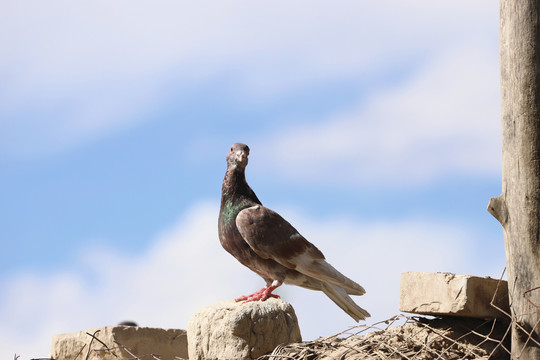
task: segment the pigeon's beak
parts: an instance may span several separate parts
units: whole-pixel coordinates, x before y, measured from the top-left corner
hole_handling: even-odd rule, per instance
[[[245,157],[246,157],[246,155],[244,151],[237,151],[236,154],[237,159],[239,162],[243,162]]]

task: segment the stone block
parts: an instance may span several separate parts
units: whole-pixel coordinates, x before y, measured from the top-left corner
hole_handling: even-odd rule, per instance
[[[104,360],[135,358],[142,358],[146,355],[154,354],[162,360],[174,360],[180,358],[188,359],[187,335],[185,330],[152,328],[131,326],[104,326],[74,333],[55,335],[52,340],[51,353],[51,358],[65,360],[81,359]]]
[[[506,281],[489,278],[466,275],[459,275],[448,273],[438,273],[404,272],[401,276],[399,311],[424,315],[445,316],[458,316],[476,318],[488,318],[505,317],[504,313],[490,304],[496,291],[497,293],[493,303],[509,314],[508,286]]]
[[[224,301],[210,305],[199,310],[192,316],[188,324],[189,360],[210,360],[217,359],[224,360],[255,359],[274,350],[278,345],[301,341],[301,336],[296,315],[291,305],[279,299],[271,298],[265,301],[256,301],[243,304],[232,301]]]

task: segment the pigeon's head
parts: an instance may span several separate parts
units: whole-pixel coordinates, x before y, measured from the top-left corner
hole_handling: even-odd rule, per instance
[[[232,145],[232,146],[226,158],[229,167],[243,169],[247,166],[248,161],[248,157],[250,150],[248,146],[242,143],[236,143]]]

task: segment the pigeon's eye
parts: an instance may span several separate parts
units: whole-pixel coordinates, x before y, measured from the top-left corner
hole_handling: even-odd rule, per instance
[[[233,145],[230,150],[232,153],[233,149]]]

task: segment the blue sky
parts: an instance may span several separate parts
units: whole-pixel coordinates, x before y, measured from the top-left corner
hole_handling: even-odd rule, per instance
[[[355,300],[379,321],[398,313],[399,276],[402,271],[444,271],[498,277],[504,268],[504,249],[501,228],[485,209],[490,197],[500,195],[500,116],[498,54],[498,4],[490,1],[340,3],[276,1],[269,3],[241,1],[196,3],[167,1],[5,2],[0,2],[0,240],[0,355],[22,354],[22,358],[47,356],[52,335],[132,319],[145,326],[185,328],[190,315],[202,306],[257,290],[264,283],[222,249],[217,238],[217,217],[226,153],[233,142],[246,142],[252,150],[246,178],[264,204],[279,212],[325,253],[329,262],[365,287],[368,294]],[[330,335],[353,325],[352,320],[322,294],[286,286],[277,291],[296,308],[305,340]]]

